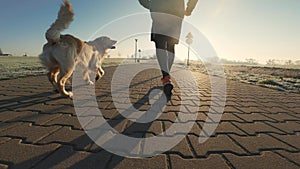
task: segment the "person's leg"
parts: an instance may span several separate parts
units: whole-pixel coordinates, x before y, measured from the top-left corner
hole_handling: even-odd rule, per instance
[[[167,44],[168,58],[168,69],[170,73],[172,66],[174,62],[175,54],[175,44],[171,42],[168,42]]]
[[[156,48],[156,53],[158,62],[160,66],[163,77],[163,78],[167,76],[169,76],[169,71],[168,60],[168,56],[166,48],[166,41],[157,41],[155,42]]]
[[[170,53],[168,50],[168,46],[167,41],[156,41],[156,48],[157,58],[162,72],[163,78],[161,79],[164,87],[164,92],[168,99],[170,99],[172,94],[173,86],[171,82],[170,72],[170,68],[172,65],[174,61],[174,48],[173,51],[171,45],[170,48]]]

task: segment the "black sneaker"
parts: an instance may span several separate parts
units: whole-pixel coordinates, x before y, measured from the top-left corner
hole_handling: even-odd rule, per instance
[[[173,93],[172,92],[173,88],[174,88],[172,84],[170,83],[168,83],[164,85],[164,92],[168,100],[170,100]]]

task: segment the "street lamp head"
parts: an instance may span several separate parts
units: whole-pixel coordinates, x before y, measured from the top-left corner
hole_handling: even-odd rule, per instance
[[[193,36],[191,32],[189,32],[186,37],[188,39],[193,39]]]

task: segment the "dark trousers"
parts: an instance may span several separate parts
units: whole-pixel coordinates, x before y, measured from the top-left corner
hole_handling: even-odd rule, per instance
[[[167,41],[161,40],[163,41],[155,41],[156,49],[156,53],[158,62],[160,66],[163,77],[170,76],[170,71],[172,66],[174,62],[175,52],[175,43],[169,42],[171,41]]]

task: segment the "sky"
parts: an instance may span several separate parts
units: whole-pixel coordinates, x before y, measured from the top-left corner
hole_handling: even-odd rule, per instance
[[[268,59],[287,60],[300,60],[300,0],[199,0],[199,1],[191,17],[186,17],[185,21],[194,25],[207,39],[213,47],[220,58],[224,58],[230,60],[242,61],[249,58],[253,58],[261,63],[265,63]],[[31,56],[36,56],[41,53],[43,45],[46,41],[44,37],[45,32],[56,18],[62,0],[1,0],[0,21],[0,47],[4,53],[10,53],[14,55],[22,55],[26,53]],[[130,15],[147,12],[147,10],[138,4],[138,0],[91,0],[87,1],[77,0],[70,0],[73,5],[75,13],[75,19],[70,28],[62,33],[70,33],[78,37],[83,40],[88,40],[102,27],[117,19]],[[118,51],[114,51],[111,55],[115,55],[125,57],[134,53],[133,39],[137,37],[132,37],[132,39],[128,39],[128,45],[123,41],[118,45],[121,47]],[[154,45],[149,40],[149,36],[140,37],[140,49],[145,50],[150,48],[154,49]],[[176,51],[181,54],[185,50],[183,45],[178,45]],[[140,21],[131,23],[132,27],[140,25]],[[122,47],[128,49],[123,51]]]

